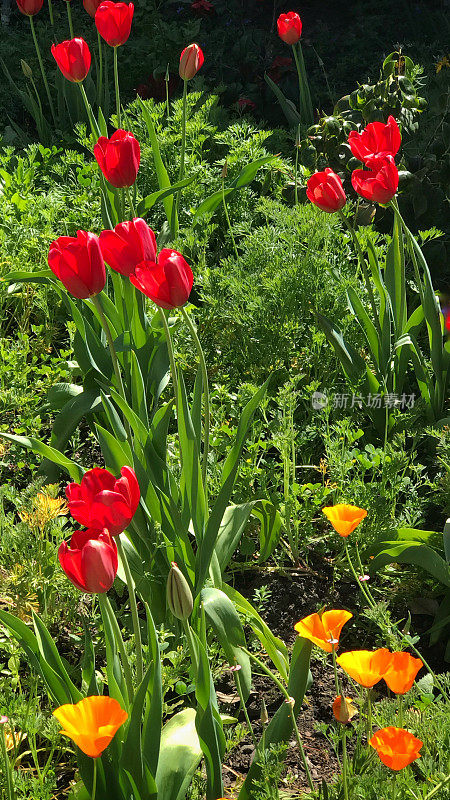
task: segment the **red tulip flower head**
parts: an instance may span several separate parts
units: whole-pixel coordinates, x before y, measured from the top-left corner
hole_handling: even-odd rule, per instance
[[[442,309],[442,311],[444,318],[444,328],[449,334],[450,332],[450,308],[446,307]]]
[[[286,44],[295,45],[300,40],[302,31],[302,23],[299,15],[295,12],[290,11],[286,14],[282,14],[278,17],[277,24],[278,33],[280,37]]]
[[[340,177],[329,168],[322,172],[317,172],[310,177],[307,183],[306,193],[309,200],[320,209],[328,213],[334,213],[340,210],[346,204],[346,195]]]
[[[134,10],[133,3],[128,4],[121,2],[112,2],[112,0],[104,0],[99,6],[95,14],[95,24],[99,33],[102,37],[111,47],[115,47],[123,45],[128,40],[130,33]]]
[[[91,54],[88,46],[84,39],[77,37],[73,39],[64,41],[57,45],[53,44],[51,48],[51,52],[56,61],[59,68],[65,78],[72,82],[80,83],[85,79],[89,71],[91,63]]]
[[[399,128],[393,115],[389,116],[387,124],[376,122],[370,123],[360,134],[356,131],[351,132],[348,139],[349,145],[353,155],[366,165],[372,169],[376,169],[379,162],[389,155],[394,157],[399,150],[401,143],[401,136]]]
[[[77,237],[63,236],[52,242],[49,249],[48,264],[51,270],[73,296],[79,299],[85,299],[95,295],[103,290],[106,280],[106,272],[98,238],[94,234],[83,231],[77,231]]]
[[[117,188],[131,187],[136,179],[140,163],[140,146],[138,140],[129,132],[119,129],[114,132],[110,138],[100,137],[94,147],[94,155],[103,174],[110,184]]]
[[[181,53],[179,67],[179,75],[183,80],[187,81],[193,78],[201,68],[204,62],[204,56],[202,51],[198,44],[194,43],[186,47]]]
[[[17,4],[18,8],[21,13],[30,17],[36,15],[41,9],[43,5],[43,0],[17,0]]]
[[[87,527],[99,530],[106,529],[113,537],[121,534],[129,525],[137,509],[140,498],[140,489],[135,473],[130,467],[124,466],[121,471],[121,478],[117,479],[106,469],[96,468],[89,470],[84,474],[80,484],[72,483],[65,488],[70,512],[76,521]]]
[[[387,156],[383,159],[377,160],[377,164],[374,170],[354,170],[352,174],[352,185],[356,192],[369,201],[384,204],[389,203],[395,195],[398,187],[399,179],[398,170],[392,156]]]
[[[114,583],[118,567],[118,559],[116,543],[106,529],[101,531],[89,529],[87,530],[74,532],[69,545],[63,540],[58,551],[58,556],[61,567],[71,582],[81,591],[89,593],[106,593]]]
[[[185,305],[189,298],[193,283],[193,272],[181,254],[171,249],[162,249],[159,255],[157,263],[144,261],[136,267],[135,274],[130,276],[130,281],[159,307],[165,309],[171,309]]]
[[[84,8],[91,17],[94,18],[97,10],[102,1],[103,0],[83,0],[83,4]]]
[[[134,273],[137,266],[143,261],[156,262],[157,254],[156,239],[154,233],[142,218],[134,218],[133,220],[116,225],[114,230],[106,230],[101,233],[99,239],[102,252],[105,261],[114,270],[128,277]]]

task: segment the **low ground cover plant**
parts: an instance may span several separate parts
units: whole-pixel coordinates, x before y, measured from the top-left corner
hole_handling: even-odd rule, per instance
[[[0,787],[5,799],[67,797],[73,800],[241,800],[287,796],[351,800],[449,797],[448,733],[449,681],[439,643],[448,633],[448,525],[444,528],[449,479],[449,311],[436,290],[421,244],[439,232],[414,234],[402,215],[398,161],[402,143],[402,114],[350,126],[345,145],[360,163],[341,175],[329,166],[313,173],[302,160],[302,145],[315,113],[301,46],[302,22],[296,11],[278,16],[277,32],[291,49],[298,76],[299,106],[268,82],[297,129],[294,161],[289,160],[289,136],[281,130],[270,133],[245,120],[230,122],[215,98],[190,90],[206,61],[196,41],[181,49],[178,71],[183,96],[174,102],[168,92],[160,104],[140,98],[125,106],[120,99],[120,66],[133,26],[134,4],[106,2],[85,5],[97,37],[95,60],[86,39],[76,36],[70,3],[66,6],[70,39],[53,44],[50,52],[59,70],[59,101],[55,107],[33,21],[43,2],[17,0],[29,22],[54,127],[58,118],[79,120],[72,150],[36,144],[18,156],[9,148],[2,155],[5,261],[2,267],[2,341],[7,369],[22,372],[2,396],[7,416],[0,429],[2,468],[6,475],[9,457],[30,470],[29,453],[39,466],[32,485],[21,475],[0,493],[0,618],[2,665],[0,680]],[[276,574],[306,583],[292,605],[263,583],[251,594],[245,577]],[[325,713],[316,726],[323,750],[314,764],[308,708],[323,692]],[[50,128],[37,90],[27,101],[43,143]],[[413,599],[435,617],[428,630],[410,618]],[[392,223],[392,236],[367,225],[379,208]],[[115,114],[108,114],[107,61],[113,64]],[[412,566],[421,563],[434,581],[422,584]],[[244,740],[252,755],[243,768]]]

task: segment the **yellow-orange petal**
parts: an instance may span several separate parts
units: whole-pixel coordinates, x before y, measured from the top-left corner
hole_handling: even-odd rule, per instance
[[[66,704],[55,710],[53,714],[63,726],[61,734],[69,737],[87,755],[94,758],[99,757],[109,744],[119,728],[128,718],[128,714],[121,707],[116,699],[105,696],[92,696],[83,699],[76,704]]]
[[[337,662],[344,670],[347,674],[363,687],[370,688],[380,681],[385,675],[390,665],[393,656],[387,648],[382,648],[374,651],[359,650],[346,652],[337,658]]]
[[[369,745],[375,749],[381,761],[392,770],[398,771],[404,768],[421,756],[419,751],[423,745],[423,742],[404,729],[392,727],[387,727],[376,732],[369,741]]]
[[[421,659],[413,657],[409,653],[397,651],[392,654],[392,659],[388,669],[383,677],[390,690],[397,694],[404,694],[410,690],[416,678],[418,672],[423,666]]]
[[[334,717],[335,715],[336,720],[346,725],[358,712],[351,698],[338,695],[335,699],[332,706]]]
[[[327,517],[338,534],[343,537],[347,537],[351,534],[367,515],[367,511],[356,506],[345,504],[338,504],[334,506],[325,507],[321,510]]]
[[[299,621],[294,627],[300,636],[309,640],[327,652],[332,652],[333,644],[337,647],[343,625],[353,616],[350,612],[343,610],[329,610],[320,615],[316,613],[308,616]]]

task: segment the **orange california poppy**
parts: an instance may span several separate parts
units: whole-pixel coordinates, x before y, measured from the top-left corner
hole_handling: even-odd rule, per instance
[[[106,696],[90,696],[83,699],[76,704],[68,704],[61,706],[52,713],[63,726],[62,734],[71,738],[80,749],[87,755],[94,758],[98,758],[108,746],[119,728],[128,718],[128,714],[121,707],[117,700]]]
[[[335,699],[332,707],[334,716],[336,720],[342,723],[347,724],[358,712],[351,698],[347,697],[342,698],[339,694]]]
[[[369,744],[376,750],[381,761],[390,769],[398,771],[404,768],[420,757],[420,750],[423,745],[423,742],[404,729],[393,727],[387,727],[376,732],[369,741]]]
[[[367,511],[356,506],[345,504],[338,504],[333,506],[325,507],[322,510],[329,520],[334,528],[341,537],[346,537],[350,535],[367,515]]]
[[[327,652],[332,652],[332,645],[338,646],[339,638],[343,625],[353,616],[350,612],[343,610],[331,610],[324,612],[321,616],[317,613],[309,615],[297,623],[294,627],[300,636],[309,640]]]
[[[339,664],[349,676],[362,686],[368,688],[372,687],[382,679],[390,665],[392,659],[392,655],[388,649],[382,648],[374,651],[358,650],[344,653],[336,659]]]
[[[390,690],[397,694],[404,694],[410,690],[416,678],[418,672],[423,666],[423,662],[418,658],[412,656],[406,652],[394,652],[392,655],[392,660],[386,672],[383,676]]]

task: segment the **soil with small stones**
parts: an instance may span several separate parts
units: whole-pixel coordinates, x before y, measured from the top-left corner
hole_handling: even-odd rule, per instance
[[[371,649],[382,645],[377,628],[363,617],[358,617],[360,598],[358,590],[352,582],[334,580],[332,565],[325,560],[317,559],[313,567],[298,568],[287,574],[277,572],[243,573],[235,587],[251,601],[255,591],[263,586],[271,592],[261,614],[273,633],[280,637],[291,649],[296,637],[293,625],[299,620],[322,607],[347,609],[356,617],[344,627],[340,640],[340,650]],[[315,658],[313,649],[311,668],[313,683],[307,694],[297,722],[313,780],[319,784],[324,779],[330,783],[338,771],[336,756],[325,736],[317,728],[318,723],[333,723],[332,704],[335,697],[334,680],[331,657],[325,659]],[[275,684],[266,676],[253,675],[252,692],[247,704],[248,713],[258,741],[261,735],[261,701],[264,699],[270,719],[283,702]],[[254,756],[254,747],[249,734],[226,757],[224,765],[224,783],[228,794],[233,795],[233,790],[238,790],[246,776]],[[285,796],[298,796],[298,790],[309,792],[305,772],[293,734],[286,753],[284,770],[280,788]],[[236,716],[239,703],[231,674],[218,688],[222,711]],[[437,672],[445,670],[442,646],[426,649],[426,636],[420,644],[427,660]],[[425,631],[430,624],[430,618],[421,616],[412,616],[412,630],[418,633]],[[354,689],[342,674],[343,691],[347,696],[354,696]],[[241,712],[238,717],[241,722],[245,721]]]

